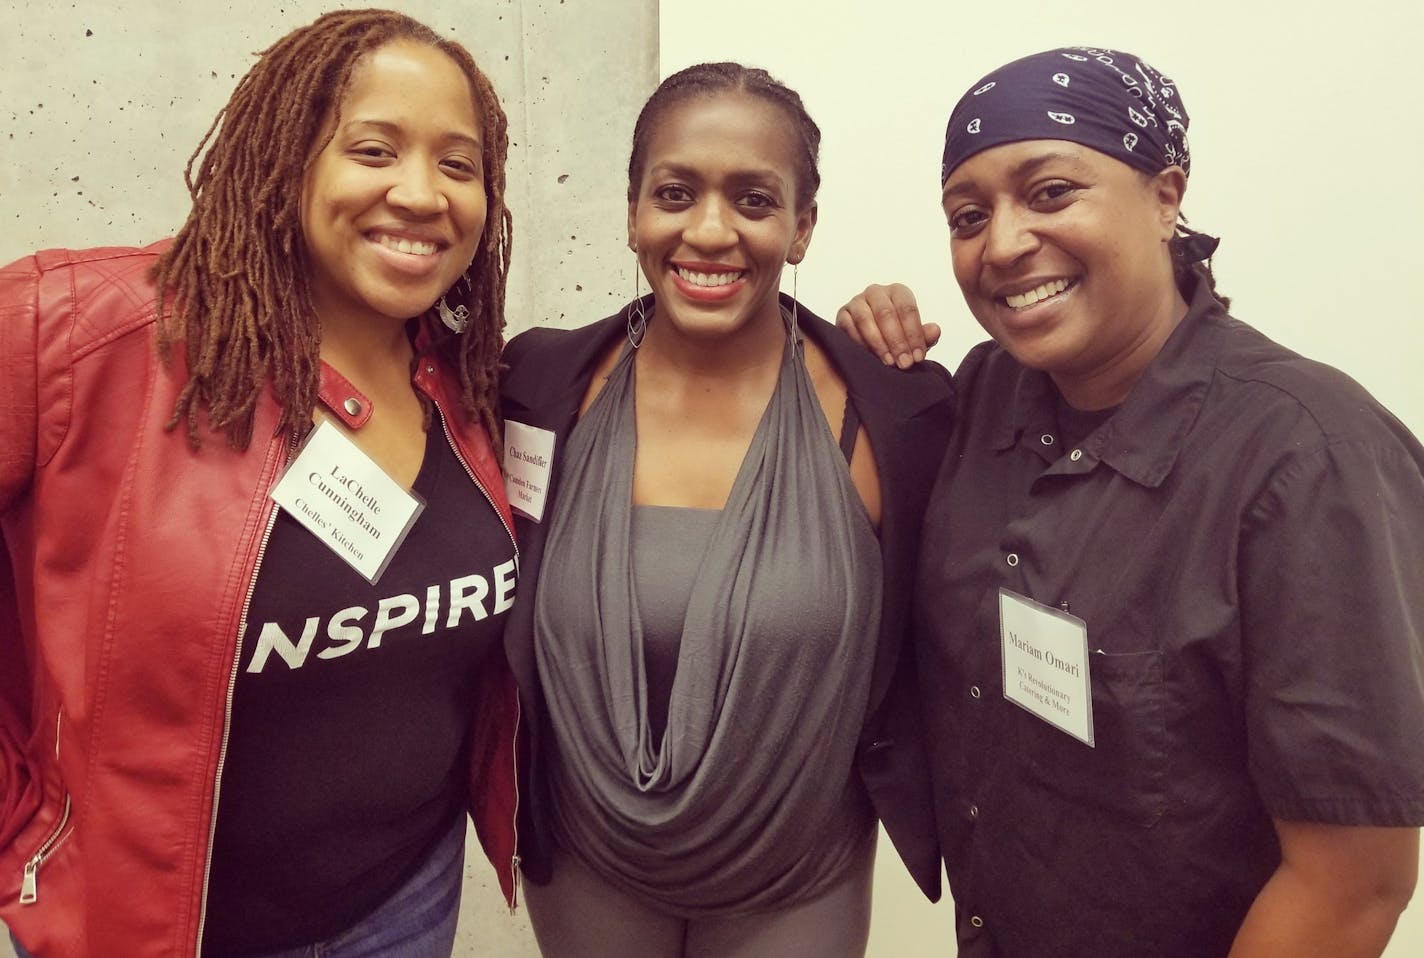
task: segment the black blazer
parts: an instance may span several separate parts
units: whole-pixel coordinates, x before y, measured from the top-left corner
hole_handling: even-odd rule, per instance
[[[948,438],[953,410],[949,374],[935,363],[922,363],[907,372],[889,368],[826,321],[796,303],[800,331],[823,349],[843,378],[871,442],[882,488],[880,539],[884,561],[883,614],[874,662],[867,720],[855,764],[881,820],[915,880],[932,901],[940,896],[940,857],[934,824],[927,762],[924,756],[913,657],[905,647],[912,586],[924,511]],[[538,328],[519,334],[505,349],[500,391],[503,417],[556,433],[548,501],[558,494],[561,453],[596,366],[615,340],[626,335],[627,309],[577,330]],[[541,885],[549,878],[548,793],[538,768],[546,715],[534,657],[533,612],[546,526],[516,514],[516,535],[521,553],[518,598],[506,624],[505,648],[520,687],[523,733],[519,849],[523,874]],[[650,296],[644,303],[650,316],[653,309]]]

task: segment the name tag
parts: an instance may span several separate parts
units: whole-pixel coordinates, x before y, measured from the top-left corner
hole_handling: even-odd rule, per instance
[[[1001,587],[999,593],[1004,697],[1089,746],[1094,746],[1094,738],[1086,622],[1063,611],[1039,603]]]
[[[537,522],[542,520],[548,488],[556,435],[551,431],[506,419],[504,427],[504,457],[503,461],[507,498],[513,510]]]
[[[424,507],[424,503],[393,480],[338,428],[323,421],[310,433],[300,453],[273,488],[271,498],[372,584],[376,583]]]

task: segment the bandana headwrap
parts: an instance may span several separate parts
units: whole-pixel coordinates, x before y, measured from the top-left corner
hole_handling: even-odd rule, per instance
[[[1132,54],[1100,48],[1075,47],[1051,50],[1013,61],[986,76],[956,104],[948,125],[941,172],[941,184],[960,163],[984,149],[1010,142],[1035,139],[1065,140],[1088,146],[1152,175],[1174,163],[1189,173],[1190,159],[1186,136],[1188,115],[1173,82]]]
[[[979,152],[1005,143],[1042,139],[1066,140],[1089,147],[1151,175],[1173,164],[1190,174],[1190,153],[1187,141],[1188,114],[1174,83],[1133,54],[1095,47],[1064,47],[1024,57],[990,72],[959,100],[949,120],[941,169],[942,185],[962,162]],[[1193,261],[1207,258],[1216,247],[1216,239],[1188,231],[1186,251]]]

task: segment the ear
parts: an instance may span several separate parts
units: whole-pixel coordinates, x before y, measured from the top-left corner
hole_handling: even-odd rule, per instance
[[[637,203],[635,199],[628,202],[627,223],[627,244],[629,249],[635,253],[637,253],[636,215]]]
[[[787,262],[793,265],[799,264],[805,256],[817,221],[818,211],[817,205],[813,200],[807,207],[797,213],[796,226],[796,231],[787,256]]]
[[[1173,165],[1167,167],[1151,178],[1148,184],[1157,208],[1156,219],[1162,231],[1163,241],[1169,240],[1174,234],[1178,222],[1187,184],[1187,176],[1180,166]]]

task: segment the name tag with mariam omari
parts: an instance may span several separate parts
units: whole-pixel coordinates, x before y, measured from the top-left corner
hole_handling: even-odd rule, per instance
[[[1095,746],[1086,622],[1064,611],[1041,604],[1007,589],[999,588],[999,598],[1004,694],[1005,698],[1088,745]]]

